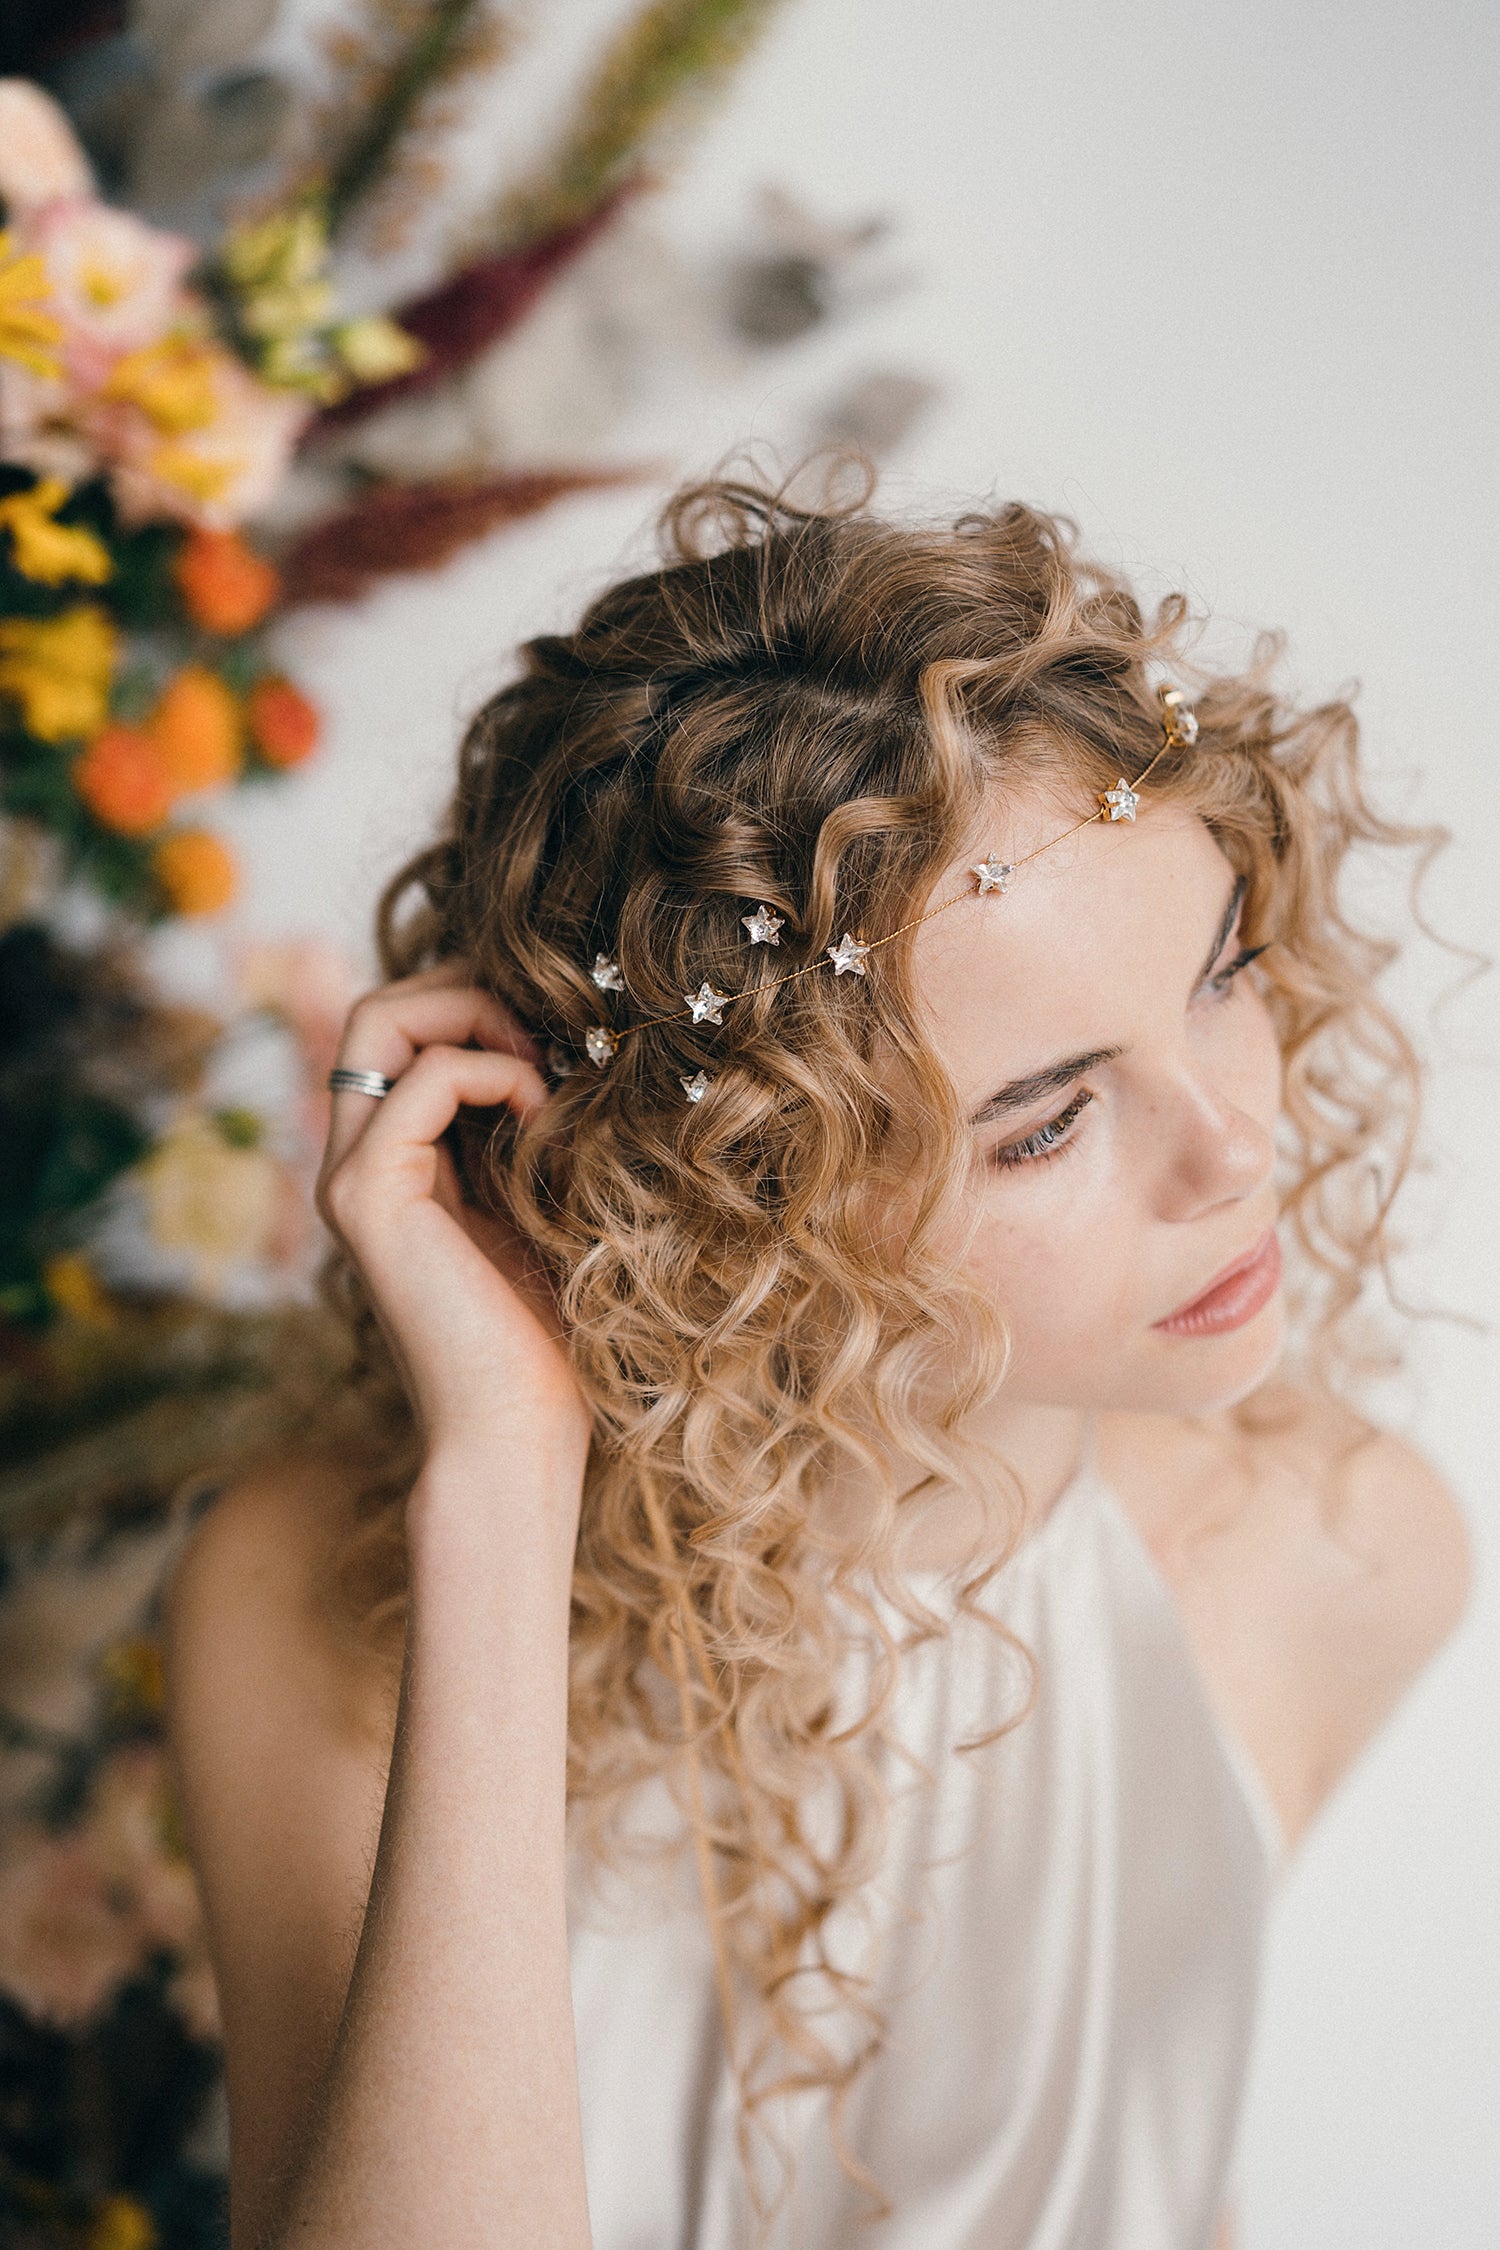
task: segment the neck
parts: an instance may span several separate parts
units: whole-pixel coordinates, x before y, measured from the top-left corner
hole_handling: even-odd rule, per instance
[[[1088,1418],[1084,1409],[1033,1404],[1001,1397],[971,1417],[966,1429],[995,1449],[1019,1480],[1025,1496],[1025,1520],[1030,1531],[1045,1517],[1072,1479],[1083,1452]],[[1013,1495],[1001,1489],[985,1495],[982,1510],[969,1495],[953,1491],[929,1494],[913,1508],[903,1531],[898,1554],[907,1569],[942,1569],[971,1553],[977,1544],[1003,1542],[1012,1532]],[[858,1539],[868,1508],[869,1479],[851,1464],[839,1462],[820,1495],[820,1513],[832,1537],[850,1545]],[[915,1488],[923,1473],[916,1463],[893,1454],[886,1456],[899,1491]]]

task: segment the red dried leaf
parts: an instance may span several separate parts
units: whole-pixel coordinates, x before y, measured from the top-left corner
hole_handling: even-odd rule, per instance
[[[354,600],[384,576],[436,568],[467,544],[503,524],[536,514],[559,499],[578,492],[615,487],[647,473],[641,470],[580,468],[521,472],[483,481],[444,481],[383,486],[369,493],[351,508],[316,525],[296,542],[282,566],[285,605]]]
[[[518,324],[550,281],[598,237],[639,183],[632,181],[612,193],[581,221],[518,249],[484,258],[462,269],[427,295],[395,310],[397,322],[427,349],[423,363],[405,374],[357,390],[313,419],[303,442],[358,422],[396,400],[429,388],[464,366]]]

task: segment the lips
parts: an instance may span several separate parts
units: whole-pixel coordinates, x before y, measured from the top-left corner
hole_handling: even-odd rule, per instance
[[[1274,1228],[1270,1229],[1246,1252],[1222,1270],[1200,1294],[1154,1325],[1156,1332],[1189,1337],[1222,1334],[1244,1325],[1267,1304],[1280,1284],[1282,1265],[1280,1243]]]

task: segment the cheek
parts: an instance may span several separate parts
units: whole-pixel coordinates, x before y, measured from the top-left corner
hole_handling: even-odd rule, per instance
[[[1039,1395],[1058,1403],[1073,1401],[1076,1388],[1111,1359],[1134,1316],[1134,1214],[1128,1198],[1110,1193],[1104,1150],[1081,1149],[1044,1166],[1038,1178],[992,1183],[968,1263],[1003,1315],[1013,1344],[1009,1393]]]
[[[1269,1006],[1258,991],[1247,984],[1210,1024],[1205,1061],[1219,1092],[1269,1133],[1274,1130],[1282,1108],[1284,1068],[1280,1044]]]
[[[1268,1005],[1256,994],[1253,1003],[1256,1031],[1256,1050],[1259,1067],[1258,1088],[1260,1107],[1255,1115],[1269,1132],[1274,1132],[1282,1111],[1285,1086],[1285,1062],[1278,1035]]]

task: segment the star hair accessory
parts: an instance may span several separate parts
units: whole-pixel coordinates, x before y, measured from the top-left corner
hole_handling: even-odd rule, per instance
[[[779,932],[784,926],[785,918],[776,916],[766,904],[760,904],[753,915],[742,918],[742,923],[754,944],[767,943],[779,946],[780,942]]]
[[[584,1047],[590,1061],[604,1069],[624,1041],[636,1032],[670,1022],[722,1025],[724,1010],[750,991],[765,992],[831,965],[836,976],[868,974],[865,964],[868,955],[966,899],[1006,894],[1019,870],[1096,821],[1134,824],[1142,798],[1142,786],[1167,752],[1197,743],[1200,724],[1182,689],[1164,682],[1157,689],[1163,740],[1134,783],[1119,774],[1111,788],[1099,792],[1095,810],[1013,863],[1000,861],[993,851],[969,869],[975,888],[957,894],[881,937],[867,942],[847,931],[819,957],[774,979],[733,992],[720,991],[705,977],[696,993],[685,994],[685,1009],[614,1030],[604,1025],[588,1026]],[[753,914],[740,917],[752,945],[779,945],[786,919],[761,902]],[[626,990],[618,962],[600,952],[589,975],[601,992]],[[714,1082],[700,1069],[693,1078],[680,1078],[688,1103],[698,1105]]]

